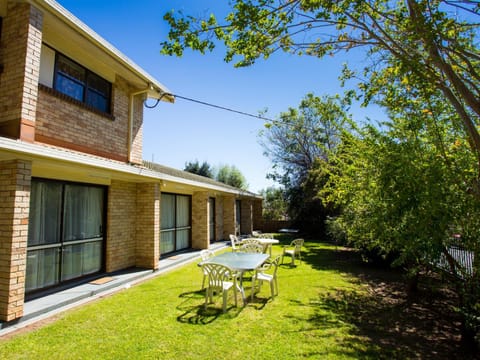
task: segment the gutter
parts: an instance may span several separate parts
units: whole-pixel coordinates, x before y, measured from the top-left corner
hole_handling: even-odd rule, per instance
[[[142,90],[135,92],[130,93],[129,97],[128,120],[128,134],[127,139],[128,137],[127,152],[127,163],[131,163],[133,135],[134,112],[134,102],[135,96],[143,94],[148,94],[149,89],[144,89],[146,90]]]

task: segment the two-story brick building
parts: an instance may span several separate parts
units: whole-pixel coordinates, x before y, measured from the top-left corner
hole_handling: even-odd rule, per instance
[[[24,303],[30,296],[96,275],[133,267],[156,269],[162,255],[189,248],[207,248],[210,242],[226,238],[240,228],[243,233],[250,233],[261,215],[261,197],[202,177],[142,161],[143,101],[147,98],[175,102],[167,88],[149,75],[53,0],[0,0],[0,321],[7,322],[22,317]]]

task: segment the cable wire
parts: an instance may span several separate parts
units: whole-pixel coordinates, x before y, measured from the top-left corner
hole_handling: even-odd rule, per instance
[[[258,115],[256,115],[249,113],[233,109],[218,105],[202,101],[187,97],[176,94],[168,94],[164,93],[164,94],[175,97],[176,98],[184,100],[211,107],[243,115],[271,122],[275,122],[273,121],[275,120],[268,118]],[[158,100],[154,105],[150,106],[145,103],[146,108],[153,108],[157,106],[160,100],[161,99],[156,99]]]

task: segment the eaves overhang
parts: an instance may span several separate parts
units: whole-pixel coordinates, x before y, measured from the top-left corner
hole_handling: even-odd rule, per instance
[[[188,186],[198,190],[207,190],[227,193],[238,196],[246,196],[261,199],[261,196],[245,191],[225,186],[207,183],[200,181],[182,178],[154,170],[149,169],[143,166],[129,164],[73,151],[36,143],[30,143],[18,140],[0,137],[0,160],[6,160],[19,159],[31,161],[34,165],[37,162],[58,166],[60,165],[72,169],[82,169],[86,168],[98,173],[99,177],[108,175],[109,179],[115,179],[139,183],[154,182],[170,182]]]
[[[45,13],[56,18],[62,24],[84,38],[88,42],[94,45],[103,52],[115,61],[119,63],[126,71],[130,72],[143,83],[140,89],[144,90],[149,98],[156,99],[167,102],[173,103],[175,98],[169,89],[149,74],[111,44],[100,36],[84,23],[55,1],[51,0],[25,0]]]

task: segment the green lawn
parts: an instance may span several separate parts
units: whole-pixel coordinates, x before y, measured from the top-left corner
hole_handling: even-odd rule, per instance
[[[201,288],[202,274],[195,262],[110,296],[64,313],[54,322],[32,331],[0,341],[0,359],[242,359],[343,359],[414,358],[422,350],[400,331],[392,327],[400,316],[398,304],[390,306],[372,294],[372,280],[378,273],[365,275],[365,269],[354,252],[317,242],[307,241],[304,248],[304,261],[296,267],[284,265],[279,268],[279,295],[273,302],[269,298],[269,287],[265,284],[253,303],[249,301],[245,307],[235,308],[231,297],[227,313],[223,314],[221,298],[204,310],[204,297]],[[281,246],[273,246],[273,255],[281,253]],[[247,297],[251,293],[247,287]]]

